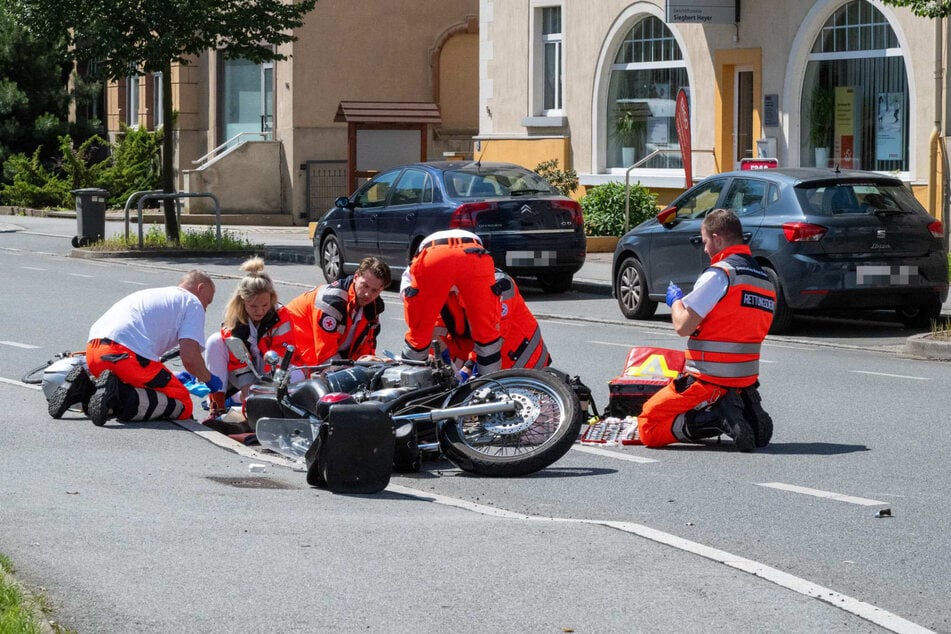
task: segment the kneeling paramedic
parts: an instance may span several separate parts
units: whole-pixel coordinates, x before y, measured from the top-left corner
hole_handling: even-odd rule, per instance
[[[771,324],[775,300],[775,290],[767,275],[753,258],[750,249],[743,242],[741,222],[731,210],[715,209],[703,219],[701,237],[711,264],[699,277],[692,291],[686,295],[671,281],[665,301],[671,308],[673,326],[680,336],[688,336],[684,374],[658,392],[646,402],[638,419],[639,440],[648,447],[660,447],[677,442],[693,442],[725,434],[732,438],[738,451],[750,451],[756,446],[766,446],[772,434],[772,422],[762,409],[757,391],[760,349]]]
[[[91,326],[86,351],[86,360],[90,371],[96,378],[96,390],[89,402],[89,416],[94,424],[100,426],[113,416],[122,422],[162,419],[191,419],[193,407],[191,396],[185,385],[160,361],[163,355],[178,346],[182,364],[186,371],[215,391],[222,390],[222,381],[208,370],[203,358],[205,311],[214,298],[215,285],[206,273],[194,269],[184,275],[177,286],[140,290],[122,298]]]

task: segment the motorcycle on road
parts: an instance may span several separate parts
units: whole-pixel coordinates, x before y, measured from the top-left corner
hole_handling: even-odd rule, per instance
[[[256,373],[259,378],[245,401],[245,413],[262,446],[307,463],[307,480],[310,485],[364,492],[385,488],[392,468],[402,471],[419,471],[423,455],[440,453],[465,472],[492,477],[519,477],[544,469],[562,457],[578,438],[585,413],[572,387],[555,371],[527,369],[503,370],[460,383],[455,369],[438,358],[423,362],[405,360],[339,361],[311,368],[311,378],[291,384],[288,369],[293,351],[288,349],[278,363],[277,353],[266,355],[266,362],[276,368],[271,376]],[[386,465],[376,470],[386,476],[356,478],[333,472],[337,467],[359,471],[370,462]],[[230,339],[226,344],[239,360],[254,367],[242,342]],[[349,459],[339,452],[353,452]]]

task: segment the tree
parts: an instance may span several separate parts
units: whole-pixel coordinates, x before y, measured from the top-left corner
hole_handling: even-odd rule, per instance
[[[0,165],[12,154],[20,153],[33,155],[38,146],[43,145],[41,156],[46,159],[57,154],[58,146],[57,137],[67,131],[68,94],[66,90],[69,68],[67,50],[62,39],[45,41],[33,37],[21,27],[5,2],[0,0]]]
[[[951,0],[883,0],[884,4],[897,7],[906,7],[910,8],[914,14],[920,17],[934,18],[951,16]]]
[[[226,57],[245,59],[256,63],[287,58],[277,51],[277,46],[295,41],[292,31],[303,25],[304,16],[314,8],[317,0],[301,0],[287,4],[278,0],[92,0],[6,0],[12,3],[20,23],[40,37],[51,38],[65,37],[76,61],[91,61],[105,80],[120,80],[132,74],[162,73],[163,97],[163,120],[169,128],[174,127],[171,81],[172,64],[188,65],[190,58],[216,48]],[[165,192],[174,192],[173,156],[175,137],[171,129],[166,129],[163,139],[161,182]],[[167,236],[172,243],[179,244],[179,229],[173,200],[165,202],[165,224]]]

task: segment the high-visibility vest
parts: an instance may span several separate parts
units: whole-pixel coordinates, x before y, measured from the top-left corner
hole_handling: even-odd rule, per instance
[[[687,342],[685,371],[708,383],[728,387],[745,387],[755,382],[758,376],[761,344],[771,324],[776,298],[775,290],[767,275],[752,257],[749,248],[744,245],[735,245],[720,252],[711,265],[723,271],[729,280],[727,292],[704,319]]]

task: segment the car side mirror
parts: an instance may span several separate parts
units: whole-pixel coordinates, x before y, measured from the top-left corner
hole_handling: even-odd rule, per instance
[[[663,225],[668,225],[676,220],[677,212],[677,208],[673,207],[668,207],[658,213],[657,218],[658,222]]]
[[[335,201],[335,206],[339,208],[352,209],[352,206],[348,197],[344,196],[340,196]]]

